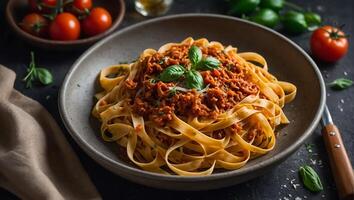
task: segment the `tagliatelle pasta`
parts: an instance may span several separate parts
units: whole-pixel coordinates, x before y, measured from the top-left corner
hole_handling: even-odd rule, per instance
[[[116,143],[126,149],[126,156],[136,165],[145,171],[167,174],[175,174],[183,176],[195,176],[210,175],[217,168],[222,168],[228,170],[235,170],[245,165],[249,160],[265,154],[273,149],[276,143],[275,129],[278,125],[290,123],[282,109],[285,104],[293,100],[296,94],[296,87],[291,83],[279,81],[269,73],[266,61],[261,55],[252,52],[242,53],[237,53],[237,49],[231,46],[224,47],[220,42],[209,42],[206,38],[195,40],[188,38],[180,43],[169,43],[164,45],[157,51],[153,49],[146,49],[139,57],[137,61],[128,64],[116,65],[105,68],[100,73],[99,82],[104,91],[96,95],[98,100],[91,113],[101,121],[101,134],[104,141]],[[166,73],[170,76],[168,81],[163,77]],[[170,74],[164,71],[173,68]],[[195,52],[191,52],[191,47],[196,48]]]

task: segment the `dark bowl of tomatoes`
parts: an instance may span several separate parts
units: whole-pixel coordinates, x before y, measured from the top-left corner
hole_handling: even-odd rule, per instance
[[[27,42],[35,46],[47,49],[58,50],[73,50],[87,47],[113,32],[120,25],[125,13],[125,5],[124,0],[9,0],[6,9],[6,17],[10,26],[18,36]]]

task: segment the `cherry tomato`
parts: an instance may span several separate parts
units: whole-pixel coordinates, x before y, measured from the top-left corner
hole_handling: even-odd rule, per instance
[[[338,60],[342,57],[347,53],[349,44],[346,35],[340,29],[330,26],[324,26],[315,30],[312,34],[310,42],[311,50],[313,55],[319,59],[323,61],[330,62],[334,62]]]
[[[71,3],[66,5],[64,8],[66,12],[69,12],[79,17],[80,17],[84,16],[88,14],[92,6],[92,0],[75,0]]]
[[[73,2],[73,6],[77,9],[81,11],[85,11],[87,8],[88,10],[91,9],[92,5],[92,1],[90,0],[74,0]]]
[[[51,24],[49,29],[50,37],[55,40],[75,40],[79,38],[80,34],[80,24],[78,20],[73,14],[64,12],[55,17],[55,18]]]
[[[25,16],[19,25],[25,31],[33,35],[42,37],[46,37],[48,33],[48,26],[49,24],[47,19],[36,13],[32,13]]]
[[[56,5],[56,0],[28,0],[28,4],[29,4],[31,10],[33,11],[45,13],[49,13],[51,12],[51,8],[54,8]]]
[[[88,36],[91,36],[96,35],[105,31],[109,28],[111,27],[112,21],[110,13],[105,9],[100,7],[97,7],[92,9],[89,15],[83,20],[81,26],[82,24],[83,33]]]

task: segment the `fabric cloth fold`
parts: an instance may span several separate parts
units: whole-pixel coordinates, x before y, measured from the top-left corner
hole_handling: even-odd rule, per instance
[[[71,147],[66,140],[58,125],[46,109],[37,102],[21,94],[13,88],[16,75],[13,71],[0,65],[0,186],[10,191],[22,199],[31,199],[35,200],[48,199],[101,199],[97,191],[84,170]]]

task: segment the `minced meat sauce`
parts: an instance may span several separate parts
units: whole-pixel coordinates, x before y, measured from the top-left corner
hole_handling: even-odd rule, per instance
[[[188,56],[189,45],[177,45],[172,47],[163,54],[157,52],[151,56],[146,57],[143,63],[144,69],[136,76],[134,80],[126,81],[125,85],[132,93],[131,104],[135,113],[149,119],[158,125],[163,126],[167,123],[172,120],[172,112],[178,116],[187,118],[191,116],[195,117],[210,118],[215,118],[220,114],[230,109],[247,96],[251,94],[257,94],[259,90],[258,86],[252,82],[250,76],[246,70],[242,69],[236,59],[213,47],[207,47],[201,48],[204,57],[208,56],[212,56],[218,59],[222,65],[219,68],[206,71],[200,71],[204,81],[204,85],[205,89],[198,91],[194,89],[190,90],[173,90],[177,85],[180,89],[184,87],[181,81],[166,83],[158,81],[157,77],[163,70],[169,66],[178,64],[187,67],[190,63]]]

